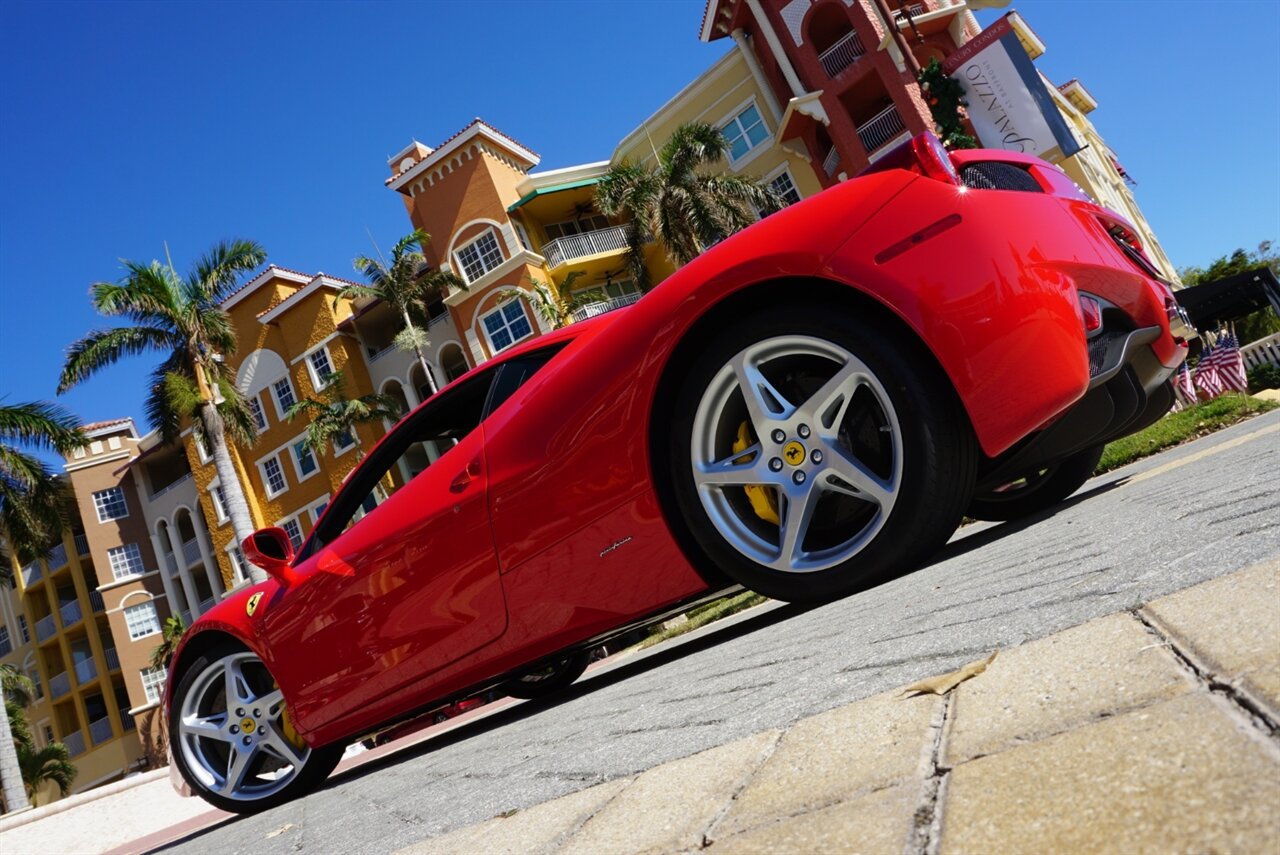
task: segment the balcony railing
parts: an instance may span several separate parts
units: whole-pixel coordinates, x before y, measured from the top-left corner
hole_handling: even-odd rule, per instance
[[[617,226],[599,230],[558,238],[547,243],[542,247],[542,254],[551,269],[576,259],[600,253],[626,249],[628,242],[628,226]]]
[[[9,655],[13,649],[12,643],[7,636],[0,640],[0,658]]]
[[[865,150],[869,154],[882,147],[906,130],[903,122],[895,107],[890,105],[863,124],[857,127],[857,134]]]
[[[60,608],[60,612],[63,627],[69,627],[79,622],[82,618],[82,611],[78,601],[73,600],[64,604]]]
[[[51,614],[38,620],[35,625],[37,639],[42,642],[54,636],[56,631],[54,616]]]
[[[53,699],[57,699],[69,693],[71,688],[70,679],[68,672],[64,671],[50,679],[49,683],[50,689],[50,693]]]
[[[1280,332],[1247,344],[1240,348],[1240,353],[1246,369],[1250,370],[1256,367],[1266,364],[1280,365]]]
[[[41,568],[38,562],[33,561],[22,568],[23,581],[25,587],[29,587],[41,578],[42,574]]]
[[[91,590],[88,595],[88,596],[93,612],[98,613],[105,611],[105,605],[101,593],[95,590]]]
[[[104,649],[104,657],[109,671],[119,670],[120,666],[117,649],[108,647]]]
[[[829,77],[833,78],[864,55],[865,49],[856,31],[850,31],[819,56],[819,61]]]
[[[187,567],[200,561],[201,555],[197,539],[193,538],[182,543],[182,552]]]
[[[200,601],[198,605],[200,613],[203,614],[213,608],[216,603],[216,599],[212,597]]]
[[[85,752],[85,744],[83,734],[79,731],[75,731],[63,738],[62,742],[67,747],[69,755],[73,757]]]
[[[75,663],[74,668],[78,684],[82,685],[96,678],[97,674],[96,664],[92,658],[87,658]]]
[[[74,541],[78,555],[89,555],[90,549],[87,537],[84,533],[79,533],[74,536]]]
[[[912,18],[925,14],[928,10],[923,3],[903,4],[893,15],[900,26],[908,21],[908,15]]]
[[[150,495],[149,501],[153,502],[160,497],[170,491],[180,486],[193,478],[193,473],[189,472],[176,480],[157,490]]]
[[[112,738],[112,729],[109,717],[105,717],[91,723],[89,727],[90,737],[93,745],[98,745]]]
[[[129,714],[125,709],[121,708],[119,713],[121,720],[122,730],[127,732],[136,728],[136,724],[132,715]]]
[[[838,167],[840,160],[840,155],[838,149],[833,145],[823,161],[823,167],[825,174],[829,177],[834,175]]]
[[[642,295],[636,292],[605,300],[586,304],[575,310],[572,314],[572,322],[579,322],[632,304],[638,301]]]
[[[52,572],[67,563],[67,553],[65,544],[60,543],[50,550],[47,556],[47,563]]]

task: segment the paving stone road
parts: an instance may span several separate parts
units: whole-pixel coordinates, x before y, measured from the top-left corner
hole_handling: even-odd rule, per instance
[[[930,566],[841,602],[810,609],[779,605],[754,610],[592,674],[555,702],[521,704],[380,761],[338,775],[319,793],[260,815],[228,822],[180,841],[165,851],[198,853],[393,852],[409,844],[763,731],[959,666],[994,649],[1017,645],[1280,555],[1280,410],[1095,479],[1056,511],[1028,522],[965,527]]]

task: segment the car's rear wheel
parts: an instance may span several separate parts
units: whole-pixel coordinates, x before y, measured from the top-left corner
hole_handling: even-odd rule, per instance
[[[822,306],[801,306],[752,316],[725,330],[693,360],[676,401],[667,450],[674,497],[694,539],[717,566],[734,581],[769,597],[794,601],[821,601],[843,596],[909,567],[941,546],[955,528],[968,501],[976,464],[976,445],[966,417],[949,383],[918,343],[901,338],[864,319]]]
[[[170,708],[169,726],[174,762],[195,793],[218,808],[235,813],[251,813],[267,809],[311,791],[327,777],[342,755],[342,746],[310,749],[293,728],[283,695],[260,658],[245,649],[228,645],[206,652],[189,667],[177,686]]]
[[[560,661],[510,680],[501,687],[500,691],[510,696],[521,699],[534,699],[543,697],[565,689],[579,678],[585,670],[590,660],[588,651],[581,651],[570,655]]]
[[[974,494],[967,515],[979,520],[1000,521],[1014,520],[1046,510],[1058,504],[1075,492],[1091,477],[1102,456],[1105,446],[1101,444],[1082,450],[1059,462],[992,490]]]

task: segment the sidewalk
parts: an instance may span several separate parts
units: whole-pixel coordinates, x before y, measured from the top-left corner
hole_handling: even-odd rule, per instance
[[[1000,653],[990,667],[941,697],[893,691],[623,778],[411,846],[399,855],[438,853],[617,853],[706,851],[711,853],[1280,852],[1280,561],[1272,561]]]

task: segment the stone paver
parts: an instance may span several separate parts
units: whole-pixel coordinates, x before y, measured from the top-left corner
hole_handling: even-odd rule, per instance
[[[1238,687],[1269,708],[1273,716],[1280,716],[1280,561],[1273,561],[1152,601],[1141,610],[1215,676]],[[1251,510],[1250,506],[1241,506],[1241,512]]]
[[[811,855],[815,853],[840,853],[844,855],[901,855],[912,828],[920,787],[914,782],[880,790],[852,801],[763,826],[751,831],[716,841],[708,852],[718,855]]]
[[[946,765],[952,766],[983,755],[992,754],[1112,715],[1164,700],[1191,690],[1194,685],[1172,655],[1135,619],[1126,613],[1105,617],[1001,653],[981,676],[959,685],[953,700],[945,756]]]
[[[634,779],[622,778],[589,788],[505,817],[501,817],[402,849],[396,855],[471,855],[481,852],[491,855],[519,855],[551,851],[571,832],[625,789]]]
[[[1275,745],[1225,709],[1225,702],[1201,691],[962,765],[953,770],[945,793],[941,854],[994,852],[1243,853],[1274,852],[1280,843],[1280,756]]]
[[[748,780],[781,734],[777,731],[770,731],[657,767],[646,772],[617,797],[585,823],[561,851],[567,855],[600,855],[604,853],[671,852],[701,848],[705,831],[727,806],[733,793]]]
[[[735,800],[729,811],[712,831],[712,838],[726,837],[772,820],[820,808],[870,791],[912,779],[920,768],[932,720],[942,700],[932,696],[903,699],[900,692],[890,692],[796,722],[781,738],[773,754]]]

